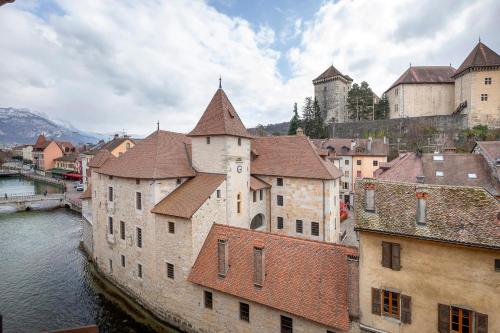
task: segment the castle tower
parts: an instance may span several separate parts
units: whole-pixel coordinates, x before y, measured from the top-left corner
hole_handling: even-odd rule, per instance
[[[479,124],[487,125],[491,128],[500,128],[500,56],[480,41],[479,41],[457,70],[452,77],[455,83],[455,106],[454,113],[468,114],[468,126],[473,127]]]
[[[196,126],[189,134],[192,140],[192,164],[196,172],[226,174],[226,198],[227,220],[229,225],[249,228],[250,218],[249,213],[250,155],[251,145],[250,140],[251,136],[246,129],[222,88],[219,88],[216,92]],[[221,223],[223,221],[215,221]]]
[[[315,97],[319,104],[320,108],[325,124],[334,123],[343,123],[349,121],[347,107],[347,95],[353,81],[348,75],[344,75],[337,70],[334,66],[330,66],[328,69],[315,79],[313,81]]]

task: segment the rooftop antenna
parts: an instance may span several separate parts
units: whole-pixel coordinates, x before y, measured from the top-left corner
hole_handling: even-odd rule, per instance
[[[411,69],[412,66],[411,61],[409,65]]]
[[[160,128],[160,123],[158,119],[157,124],[157,129],[159,132]]]
[[[221,76],[219,76],[219,89],[222,89],[221,78]]]
[[[479,34],[479,44],[481,42],[481,38]]]

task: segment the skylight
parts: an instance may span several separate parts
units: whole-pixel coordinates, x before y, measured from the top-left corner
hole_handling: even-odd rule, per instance
[[[475,173],[468,173],[468,178],[471,179],[477,179],[477,174]]]
[[[439,177],[443,177],[444,176],[444,172],[442,171],[436,171],[436,176]]]
[[[444,160],[443,155],[433,155],[433,160],[436,161],[442,161]]]

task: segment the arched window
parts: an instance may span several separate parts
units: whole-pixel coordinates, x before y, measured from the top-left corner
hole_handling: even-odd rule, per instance
[[[250,229],[254,230],[255,229],[259,228],[259,227],[263,226],[263,221],[264,219],[263,214],[257,214],[252,220],[250,225]]]

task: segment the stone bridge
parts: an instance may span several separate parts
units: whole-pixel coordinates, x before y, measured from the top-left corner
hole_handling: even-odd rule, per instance
[[[0,196],[0,207],[9,207],[13,208],[17,211],[22,211],[36,209],[52,208],[66,205],[65,195],[61,193],[37,194],[28,193],[26,194],[22,194],[6,195]]]

